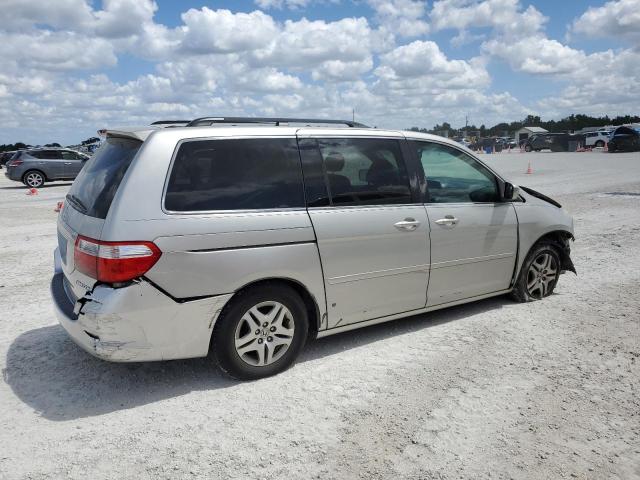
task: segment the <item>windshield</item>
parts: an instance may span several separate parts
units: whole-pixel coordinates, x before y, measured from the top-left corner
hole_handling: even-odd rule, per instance
[[[98,218],[105,219],[116,192],[132,160],[143,142],[127,138],[109,137],[103,145],[98,149],[93,157],[87,161],[72,186],[67,197],[68,203],[83,214]]]

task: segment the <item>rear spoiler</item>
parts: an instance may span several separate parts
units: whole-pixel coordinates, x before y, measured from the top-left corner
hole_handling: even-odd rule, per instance
[[[160,127],[154,127],[146,126],[138,128],[133,127],[129,128],[124,128],[108,129],[104,130],[106,137],[120,137],[129,138],[137,140],[144,142],[148,138],[150,134],[162,128]]]

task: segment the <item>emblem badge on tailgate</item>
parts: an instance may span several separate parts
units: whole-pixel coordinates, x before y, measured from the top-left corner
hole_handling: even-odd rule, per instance
[[[79,280],[76,280],[76,285],[77,285],[88,291],[92,290],[91,289],[91,287],[85,284]]]

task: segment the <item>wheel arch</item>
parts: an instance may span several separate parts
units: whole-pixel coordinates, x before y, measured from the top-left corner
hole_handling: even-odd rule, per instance
[[[36,172],[41,174],[43,176],[44,180],[44,181],[48,181],[47,175],[46,174],[43,170],[36,168],[30,168],[24,172],[21,178],[24,184],[24,180],[27,175],[32,172]]]
[[[552,245],[556,246],[562,262],[561,267],[562,270],[571,271],[577,273],[570,257],[570,241],[574,240],[574,236],[573,233],[567,230],[557,229],[548,232],[542,235],[532,243],[524,258],[538,245],[543,242],[551,243]]]
[[[237,289],[227,303],[228,306],[240,293],[252,288],[257,288],[263,285],[284,285],[289,287],[296,291],[303,301],[305,305],[309,321],[309,338],[315,338],[321,326],[321,316],[319,304],[315,298],[306,287],[300,282],[291,278],[281,277],[270,277],[252,281]]]

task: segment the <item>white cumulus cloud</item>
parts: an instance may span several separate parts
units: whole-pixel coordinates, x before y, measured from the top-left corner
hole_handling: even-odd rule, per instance
[[[637,46],[640,41],[640,0],[616,0],[606,2],[602,7],[590,7],[578,18],[573,22],[572,29],[573,32],[593,37],[619,37],[633,41]]]

